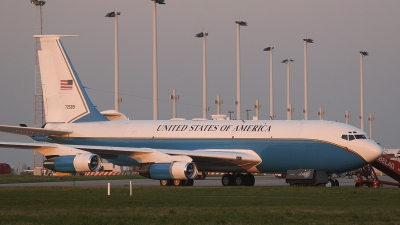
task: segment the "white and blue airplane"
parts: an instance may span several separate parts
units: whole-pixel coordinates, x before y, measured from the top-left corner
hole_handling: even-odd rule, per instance
[[[140,166],[140,174],[148,178],[159,180],[161,185],[184,184],[193,185],[193,180],[199,173],[214,172],[227,172],[222,178],[222,185],[244,185],[253,186],[255,181],[253,173],[285,173],[289,170],[304,169],[323,170],[328,175],[358,169],[375,160],[382,154],[383,150],[376,142],[370,139],[364,131],[349,125],[331,121],[309,120],[230,120],[223,116],[213,120],[200,119],[192,120],[111,120],[97,110],[90,100],[60,40],[63,35],[41,35],[35,37],[40,39],[41,48],[38,52],[42,82],[45,117],[46,123],[40,128],[0,125],[0,131],[29,136],[41,143],[20,143],[0,142],[0,147],[31,149],[39,152],[45,156],[44,167],[54,171],[71,173],[97,171],[101,169],[102,159],[123,166]]]

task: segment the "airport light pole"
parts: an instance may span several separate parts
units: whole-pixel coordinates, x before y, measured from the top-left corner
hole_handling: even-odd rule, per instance
[[[369,120],[370,131],[370,135],[369,135],[372,140],[372,121],[374,121],[374,117],[372,117],[372,114],[369,114],[368,120]]]
[[[369,53],[364,51],[360,51],[360,114],[361,130],[364,130],[364,95],[363,78],[363,59],[364,57],[369,55]]]
[[[287,120],[291,120],[292,118],[292,108],[290,102],[290,62],[294,62],[294,60],[288,58],[284,60],[283,59],[281,63],[285,63],[287,66]]]
[[[235,112],[233,111],[228,111],[230,120],[232,120],[231,114]]]
[[[122,102],[122,98],[119,98],[119,68],[118,49],[118,17],[121,13],[114,10],[113,12],[110,12],[105,15],[105,17],[114,17],[114,37],[115,41],[114,46],[115,59],[114,61],[115,65],[115,69],[115,94],[114,98],[115,102],[115,109],[118,113],[119,109],[119,102]]]
[[[241,76],[240,57],[240,26],[247,26],[247,22],[241,21],[236,21],[237,29],[237,98],[236,102],[237,108],[237,119],[240,120],[241,118]]]
[[[351,116],[347,110],[346,109],[345,116],[346,124],[349,124],[349,119]]]
[[[206,66],[206,36],[208,36],[208,33],[202,32],[201,32],[197,34],[196,33],[195,37],[204,39],[203,40],[203,118],[206,118],[207,116],[207,89]]]
[[[39,38],[35,38],[36,45],[35,58],[35,85],[34,98],[35,96],[34,105],[34,127],[42,127],[45,122],[45,112],[43,102],[43,91],[41,82],[40,77],[39,58],[38,53],[41,48],[40,42]],[[46,1],[42,0],[31,0],[31,4],[36,5],[36,34],[43,35],[43,20],[42,16],[43,12],[42,7],[45,5]],[[34,160],[33,167],[36,168],[41,168],[43,172],[43,163],[45,159],[44,155],[34,150],[33,156]]]
[[[223,104],[223,100],[220,100],[220,95],[217,95],[217,99],[213,102],[217,105],[217,115],[220,115],[220,105]]]
[[[274,47],[267,47],[266,49],[265,47],[263,51],[269,51],[270,53],[270,120],[273,120],[275,118],[273,106],[273,51]]]
[[[305,38],[307,39],[303,39],[304,43],[304,90],[304,105],[305,103],[304,110],[304,119],[307,120],[308,120],[308,76],[307,59],[307,44],[310,43],[314,43],[313,39]]]
[[[171,96],[170,94],[170,98],[173,102],[173,118],[177,118],[177,107],[176,103],[179,98],[179,95],[176,94],[176,89],[173,89],[173,92]]]
[[[247,113],[247,120],[249,120],[249,111],[251,111],[251,109],[247,109],[245,110]]]
[[[320,107],[318,113],[317,114],[319,115],[319,119],[322,120],[323,119],[323,115],[325,114],[323,110],[322,111],[322,107]]]
[[[156,4],[165,4],[163,0],[150,0],[153,1],[153,52],[153,120],[158,120],[158,80],[157,61],[157,27],[156,8]]]
[[[258,121],[259,118],[259,109],[261,108],[261,104],[259,104],[259,100],[257,98],[256,103],[254,106],[254,107],[256,110],[256,117]]]

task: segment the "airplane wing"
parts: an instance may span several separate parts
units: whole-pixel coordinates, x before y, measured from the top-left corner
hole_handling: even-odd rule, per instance
[[[119,155],[128,156],[142,163],[150,162],[155,163],[182,161],[194,162],[201,171],[223,171],[227,172],[234,171],[238,171],[238,168],[242,168],[243,171],[246,171],[262,162],[261,158],[253,150],[239,149],[213,149],[191,150],[175,150],[161,149],[139,148],[120,147],[98,146],[76,145],[68,145],[71,147],[97,154],[106,158],[113,155]]]
[[[64,130],[53,130],[41,128],[26,127],[16,126],[12,126],[0,125],[0,131],[3,132],[29,136],[38,136],[45,137],[53,135],[64,135],[72,133],[74,131]]]
[[[46,156],[71,155],[86,153],[90,153],[97,154],[104,158],[112,158],[118,156],[126,156],[136,160],[140,163],[159,163],[180,161],[193,162],[197,165],[199,171],[209,172],[220,171],[229,172],[234,171],[236,172],[241,171],[245,172],[250,170],[262,162],[261,158],[252,150],[240,149],[213,149],[191,150],[176,150],[160,149],[138,148],[103,146],[75,145],[67,145],[48,143],[30,143],[8,142],[0,142],[0,147],[8,148],[29,149],[37,151]]]

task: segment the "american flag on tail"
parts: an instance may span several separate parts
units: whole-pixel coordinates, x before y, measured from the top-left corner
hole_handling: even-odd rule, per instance
[[[60,80],[60,89],[63,90],[72,90],[73,84],[73,80]]]

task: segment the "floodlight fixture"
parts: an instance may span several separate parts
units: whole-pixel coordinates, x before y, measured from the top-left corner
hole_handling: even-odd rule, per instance
[[[280,62],[283,63],[294,62],[294,60],[290,59],[285,59]]]
[[[117,16],[121,14],[121,12],[116,12],[112,11],[114,12],[110,12],[105,15],[105,17],[115,17],[117,14]]]
[[[310,43],[314,43],[314,40],[309,38],[307,38],[302,40],[306,41],[304,42]]]
[[[248,26],[247,23],[248,22],[240,21],[235,21],[237,25],[238,24],[241,26]]]
[[[271,51],[275,48],[273,47],[266,47],[266,49],[265,47],[263,51]]]
[[[200,38],[202,37],[207,36],[208,36],[208,33],[202,32],[199,33],[194,36]]]
[[[156,3],[161,4],[165,4],[164,0],[150,0],[153,1]]]
[[[31,4],[33,4],[37,6],[43,6],[46,2],[47,1],[41,0],[31,0]]]
[[[365,51],[360,51],[360,54],[363,56],[369,56],[369,53]]]

